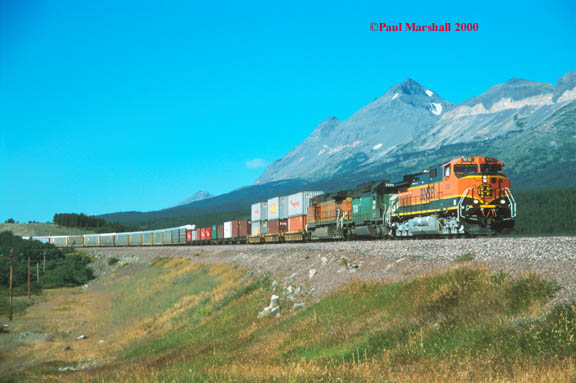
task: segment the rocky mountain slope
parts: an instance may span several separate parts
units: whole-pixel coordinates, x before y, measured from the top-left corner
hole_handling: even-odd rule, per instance
[[[188,198],[178,203],[171,207],[176,207],[185,205],[189,204],[193,202],[201,201],[213,197],[209,192],[205,191],[199,191],[194,194]]]
[[[333,117],[323,122],[298,146],[267,168],[255,184],[263,184],[273,181],[296,179],[312,181],[349,175],[362,178],[379,177],[415,170],[462,155],[501,155],[509,167],[514,166],[517,172],[560,166],[574,172],[575,164],[568,154],[574,154],[576,146],[576,70],[559,79],[557,85],[518,79],[495,85],[480,95],[457,105],[444,100],[432,91],[409,79],[393,87],[382,96],[342,122]]]
[[[433,128],[443,113],[453,108],[453,104],[443,99],[435,93],[410,78],[393,87],[382,96],[360,110],[345,121],[340,121],[334,117],[330,117],[319,125],[302,144],[293,149],[281,159],[270,165],[255,184],[263,184],[268,182],[296,178],[319,179],[350,169],[354,169],[359,165],[383,157],[398,145],[406,142],[415,136],[421,135]]]

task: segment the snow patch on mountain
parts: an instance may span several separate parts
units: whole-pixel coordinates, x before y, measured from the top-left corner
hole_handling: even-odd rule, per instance
[[[399,97],[399,93],[395,93],[393,97],[392,96],[392,100],[393,100]]]
[[[575,88],[565,91],[557,100],[557,102],[565,102],[569,101],[574,100],[576,99],[576,86]]]
[[[430,106],[430,110],[433,114],[438,115],[442,114],[443,108],[441,103],[431,103]]]
[[[427,89],[426,88],[425,93],[430,97],[432,97],[434,93],[434,92],[431,91]]]
[[[513,100],[509,97],[503,98],[496,102],[487,110],[481,102],[473,106],[459,106],[443,115],[442,119],[454,119],[467,116],[496,113],[507,110],[517,109],[521,109],[528,106],[535,107],[539,107],[553,104],[553,93],[539,95],[520,100]]]
[[[382,143],[378,143],[380,144],[375,144],[377,145],[373,146],[372,150],[376,150],[380,149],[383,145]]]

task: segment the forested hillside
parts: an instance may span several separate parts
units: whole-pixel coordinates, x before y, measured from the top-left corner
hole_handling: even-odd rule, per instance
[[[518,204],[518,215],[517,222],[514,234],[521,235],[547,235],[576,234],[576,189],[556,189],[552,190],[529,190],[513,191]]]

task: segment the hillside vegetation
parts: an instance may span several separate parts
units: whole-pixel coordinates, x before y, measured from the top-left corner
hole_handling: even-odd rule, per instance
[[[8,299],[10,267],[10,252],[13,251],[13,278],[12,285],[15,298],[15,312],[23,311],[29,304],[27,300],[28,284],[28,259],[30,259],[31,267],[31,293],[37,295],[41,294],[43,289],[50,288],[76,286],[84,284],[93,278],[93,273],[89,267],[90,259],[87,257],[68,248],[62,249],[50,244],[45,244],[38,241],[25,240],[8,232],[0,232],[0,315],[8,313],[9,307]]]
[[[88,233],[92,233],[95,231],[84,228],[73,228],[61,226],[50,223],[30,223],[26,224],[8,223],[0,223],[0,232],[9,231],[18,236],[37,236],[60,235],[75,235]]]
[[[533,273],[513,277],[505,273],[492,274],[483,266],[462,266],[399,283],[352,282],[318,302],[302,291],[293,302],[270,278],[249,276],[236,266],[221,264],[193,264],[183,259],[157,259],[149,265],[127,264],[116,268],[81,294],[55,294],[50,305],[40,306],[24,318],[30,327],[40,320],[57,334],[50,343],[14,350],[15,355],[39,358],[41,362],[26,372],[28,378],[48,381],[127,382],[155,381],[236,382],[385,381],[394,382],[525,381],[571,381],[575,378],[574,359],[576,348],[576,305],[559,306],[550,311],[547,305],[558,287]],[[279,312],[266,316],[259,315],[270,302],[272,294],[278,294]],[[88,342],[72,341],[81,332],[88,335]],[[74,372],[60,372],[56,369],[74,366],[82,370]],[[304,309],[294,310],[294,302],[305,302]],[[73,344],[74,354],[63,351],[68,344]],[[82,369],[88,360],[94,368]],[[15,368],[11,376],[23,376]]]

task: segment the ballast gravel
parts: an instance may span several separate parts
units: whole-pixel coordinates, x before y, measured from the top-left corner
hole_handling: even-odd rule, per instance
[[[303,286],[317,299],[351,280],[380,280],[386,282],[410,279],[434,271],[440,271],[454,265],[480,263],[495,272],[504,271],[514,274],[534,271],[558,283],[562,287],[551,303],[565,303],[576,300],[576,237],[561,236],[557,237],[499,237],[447,239],[389,240],[295,243],[291,244],[155,247],[109,248],[87,248],[87,252],[95,256],[138,257],[144,258],[162,256],[188,257],[193,262],[207,263],[222,262],[242,265],[255,274],[267,273],[278,279],[283,279],[283,285]]]

